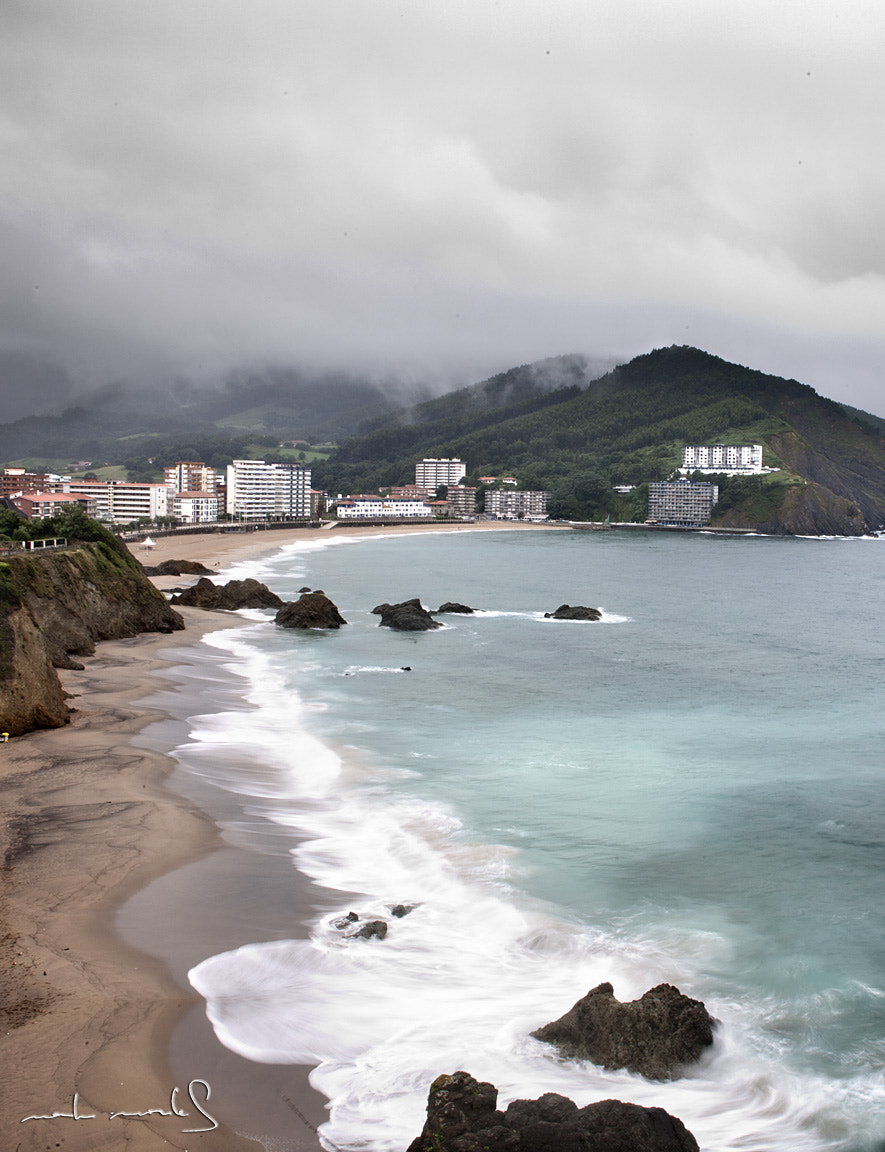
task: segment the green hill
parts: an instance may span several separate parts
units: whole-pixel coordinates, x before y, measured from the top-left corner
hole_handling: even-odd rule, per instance
[[[727,362],[698,349],[676,346],[648,353],[595,378],[588,360],[572,356],[515,369],[476,386],[381,418],[344,443],[328,462],[315,468],[315,482],[340,491],[370,490],[413,478],[415,460],[423,456],[461,457],[467,464],[469,481],[481,475],[515,474],[523,487],[552,490],[551,515],[573,519],[645,520],[647,482],[668,477],[680,464],[684,444],[755,442],[764,445],[764,464],[780,470],[763,477],[721,479],[721,499],[712,522],[776,532],[859,534],[879,527],[885,520],[885,441],[872,423],[860,422],[807,386]],[[612,490],[614,485],[636,484],[637,489],[624,499]],[[552,389],[539,386],[538,380],[556,382]]]

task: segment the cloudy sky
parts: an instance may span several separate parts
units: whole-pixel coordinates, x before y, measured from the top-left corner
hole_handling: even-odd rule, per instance
[[[729,359],[809,383],[824,394],[885,414],[885,80],[885,5],[875,0],[427,0],[1,0],[0,28],[0,350],[54,359],[85,384],[112,378],[212,377],[245,362],[363,366],[373,373],[461,383],[530,360],[572,351],[625,359],[660,345],[691,343]]]

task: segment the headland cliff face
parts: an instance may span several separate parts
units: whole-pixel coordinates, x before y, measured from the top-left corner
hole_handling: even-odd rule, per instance
[[[68,722],[69,713],[56,669],[82,667],[73,657],[94,654],[96,641],[133,636],[143,632],[171,632],[185,627],[181,616],[170,607],[122,544],[99,541],[60,551],[15,555],[0,562],[0,729],[14,736],[39,728],[58,727]]]

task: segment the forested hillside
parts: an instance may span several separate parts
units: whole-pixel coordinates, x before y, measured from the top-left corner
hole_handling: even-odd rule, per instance
[[[770,376],[685,346],[653,351],[594,379],[580,356],[544,362],[546,374],[564,385],[543,393],[529,385],[538,367],[522,367],[486,383],[378,421],[341,445],[328,463],[315,468],[315,482],[339,491],[367,491],[413,479],[415,459],[424,456],[458,456],[467,463],[469,481],[483,475],[515,474],[523,487],[552,490],[551,515],[571,519],[645,519],[648,481],[666,478],[680,465],[683,444],[762,442],[765,465],[780,469],[769,477],[721,480],[722,500],[716,515],[723,522],[774,531],[862,532],[885,521],[885,444],[875,428],[851,418],[842,407],[799,382]],[[613,484],[638,486],[628,498],[619,498],[613,491]],[[496,396],[504,398],[500,406],[488,401]]]

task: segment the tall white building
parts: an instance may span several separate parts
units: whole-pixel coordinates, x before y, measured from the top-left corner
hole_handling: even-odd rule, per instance
[[[697,446],[684,446],[683,451],[683,460],[682,471],[693,471],[736,474],[757,474],[762,472],[762,458],[763,448],[761,444],[748,444],[734,445],[713,444]]]
[[[309,519],[311,511],[310,495],[311,489],[311,470],[295,463],[271,463],[255,460],[235,460],[227,468],[227,511],[230,515],[248,520],[281,519]]]
[[[466,474],[466,466],[460,459],[452,458],[426,458],[415,464],[415,485],[434,491],[442,485],[456,485]]]

